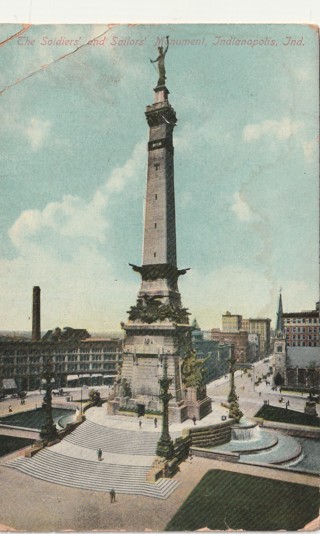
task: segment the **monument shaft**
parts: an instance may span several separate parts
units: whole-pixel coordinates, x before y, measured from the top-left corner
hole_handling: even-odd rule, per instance
[[[187,271],[177,269],[174,181],[174,162],[173,131],[177,121],[175,112],[168,100],[169,91],[159,78],[158,84],[154,91],[154,103],[146,108],[146,117],[149,127],[147,185],[145,209],[143,255],[142,266],[132,265],[133,269],[141,275],[141,285],[136,304],[129,309],[129,320],[122,326],[125,331],[123,362],[120,376],[117,382],[115,403],[123,408],[135,408],[140,416],[147,411],[155,413],[168,410],[168,420],[177,423],[196,414],[197,418],[204,417],[211,409],[211,402],[208,398],[204,387],[198,387],[197,374],[195,374],[191,389],[186,386],[186,376],[181,377],[181,363],[186,356],[193,353],[188,311],[182,307],[178,284],[178,277]],[[162,407],[160,384],[163,373],[164,360],[166,361],[168,378],[168,403]],[[197,366],[189,357],[188,373],[192,375]]]
[[[169,92],[165,86],[157,86],[154,90],[154,103],[146,108],[146,116],[149,128],[147,187],[145,209],[143,255],[142,267],[132,266],[134,270],[140,273],[142,279],[137,304],[130,309],[128,322],[123,326],[126,332],[124,346],[123,363],[120,378],[130,385],[131,401],[138,405],[138,413],[143,413],[147,410],[161,411],[159,380],[162,376],[164,356],[167,357],[169,375],[172,379],[169,391],[173,398],[169,407],[170,419],[180,420],[187,417],[187,413],[181,414],[183,407],[180,372],[180,359],[183,354],[181,338],[187,346],[191,346],[191,331],[188,322],[188,314],[181,306],[181,300],[177,281],[179,275],[184,273],[177,269],[174,184],[173,130],[177,121],[175,112],[168,100]]]
[[[175,113],[168,101],[166,90],[155,91],[156,101],[153,105],[147,107],[146,115],[150,130],[148,148],[148,170],[145,215],[143,259],[143,265],[169,264],[176,267],[177,263],[176,256],[175,200],[174,195],[174,172],[173,143],[172,139],[173,129],[177,121]]]

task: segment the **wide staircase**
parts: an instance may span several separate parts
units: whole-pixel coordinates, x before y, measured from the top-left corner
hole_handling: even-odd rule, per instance
[[[160,432],[145,432],[141,430],[133,431],[106,426],[87,420],[61,442],[51,447],[43,449],[31,458],[20,457],[8,462],[6,466],[20,471],[26,474],[48,482],[88,490],[109,492],[112,488],[118,493],[122,493],[146,496],[162,499],[166,499],[174,491],[178,484],[177,480],[169,479],[160,479],[154,484],[146,482],[146,475],[152,463],[155,454],[157,442],[160,436]],[[103,449],[103,461],[97,461],[97,448]]]
[[[73,432],[65,438],[65,441],[87,448],[96,450],[100,448],[105,452],[134,455],[155,456],[157,443],[160,436],[160,432],[146,432],[141,430],[133,431],[109,427],[95,423],[88,419]],[[180,435],[180,433],[172,433],[171,437],[174,439]]]

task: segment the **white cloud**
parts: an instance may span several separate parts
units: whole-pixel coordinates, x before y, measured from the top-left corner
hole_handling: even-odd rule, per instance
[[[268,302],[269,295],[273,284],[268,280],[264,274],[238,265],[225,265],[225,266],[215,270],[205,275],[195,270],[191,270],[180,283],[182,290],[182,297],[184,305],[189,306],[193,316],[196,316],[201,327],[207,329],[214,327],[221,327],[221,316],[227,309],[232,312],[241,314],[245,317],[251,317],[260,315]],[[273,309],[269,310],[273,315]]]
[[[51,202],[42,210],[27,210],[22,213],[9,230],[9,235],[17,251],[17,257],[11,260],[0,260],[1,307],[0,320],[3,329],[25,329],[30,328],[31,297],[32,285],[38,285],[42,288],[43,304],[43,328],[70,325],[76,327],[83,326],[93,330],[119,329],[119,322],[126,319],[126,311],[135,300],[138,288],[135,278],[131,284],[119,280],[115,268],[109,260],[106,245],[107,232],[111,230],[106,208],[112,195],[119,194],[128,183],[132,186],[135,180],[141,176],[145,162],[145,143],[138,143],[134,149],[129,159],[123,166],[113,170],[103,185],[97,189],[91,199],[87,201],[77,196],[66,195],[60,202]]]
[[[126,320],[126,310],[134,303],[138,288],[135,278],[129,283],[117,278],[113,271],[113,267],[108,260],[94,245],[90,246],[78,247],[75,254],[65,262],[59,257],[59,250],[46,250],[37,245],[32,245],[28,252],[13,260],[0,261],[0,272],[2,291],[0,317],[2,329],[31,329],[31,316],[32,286],[39,285],[41,288],[42,330],[58,326],[85,327],[92,331],[120,330],[120,321]]]
[[[182,295],[182,301],[184,306],[188,307],[193,316],[197,318],[201,328],[208,329],[215,327],[221,328],[221,316],[228,310],[232,313],[241,314],[244,318],[255,317],[269,317],[274,325],[278,303],[280,283],[278,279],[273,279],[266,273],[259,272],[253,269],[229,264],[205,274],[196,270],[191,269],[186,276],[179,278],[179,284]],[[304,309],[314,309],[316,299],[312,285],[303,280],[286,280],[282,287],[282,295],[284,307],[284,311],[298,311]]]
[[[260,122],[262,123],[249,124],[244,127],[242,134],[244,141],[249,142],[256,141],[263,137],[268,136],[272,137],[279,140],[285,140],[296,133],[300,128],[302,124],[298,121],[294,121],[287,117],[283,117],[281,121],[273,120],[267,120]]]
[[[307,141],[303,143],[303,149],[304,155],[306,160],[311,161],[315,158],[319,159],[318,158],[318,142],[317,140],[313,140],[311,141]]]
[[[22,213],[9,230],[10,239],[17,249],[25,251],[29,249],[31,243],[34,243],[43,236],[42,242],[46,242],[46,246],[50,246],[50,242],[55,245],[59,239],[67,238],[88,238],[93,241],[101,244],[105,242],[108,223],[106,216],[105,209],[112,194],[121,192],[129,180],[133,180],[139,176],[139,169],[142,163],[145,150],[145,143],[138,143],[135,148],[129,160],[121,167],[115,169],[110,175],[104,184],[96,190],[91,200],[87,201],[77,196],[67,195],[59,202],[51,202],[42,210],[27,210]]]
[[[239,220],[244,221],[248,221],[252,220],[254,215],[250,207],[243,197],[241,195],[238,191],[233,196],[234,202],[231,207],[231,209],[235,214]]]
[[[184,153],[193,154],[193,150],[190,153],[190,149],[194,149],[196,143],[202,145],[205,143],[211,146],[215,145],[219,146],[229,144],[232,139],[233,133],[231,124],[228,125],[229,129],[226,129],[225,123],[216,120],[213,127],[212,119],[201,122],[203,123],[196,127],[192,124],[187,122],[175,132],[174,145],[176,150]]]
[[[31,144],[32,149],[35,151],[42,147],[45,140],[48,136],[49,131],[51,127],[51,122],[42,120],[36,117],[33,117],[26,128],[25,132],[27,137]]]

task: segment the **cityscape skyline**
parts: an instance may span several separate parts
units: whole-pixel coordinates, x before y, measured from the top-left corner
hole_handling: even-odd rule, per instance
[[[166,63],[169,100],[177,111],[178,125],[174,134],[178,266],[192,268],[179,282],[183,303],[204,330],[217,326],[226,310],[248,317],[269,316],[274,323],[279,287],[283,288],[284,310],[314,309],[318,296],[318,213],[317,36],[309,26],[292,25],[292,35],[305,46],[288,46],[287,26],[212,25],[160,26],[39,26],[29,28],[20,38],[9,41],[3,49],[2,95],[3,115],[2,149],[8,154],[3,161],[1,220],[1,322],[3,330],[27,330],[31,325],[31,291],[34,284],[42,288],[42,330],[67,325],[98,331],[119,330],[139,285],[139,278],[131,272],[128,263],[141,263],[142,219],[146,180],[147,132],[144,115],[146,105],[151,103],[157,76],[148,58],[155,59],[157,39],[168,32],[171,39],[197,41],[201,44],[171,45]],[[260,45],[216,45],[218,35],[245,41],[265,41]],[[7,37],[8,26],[1,25],[1,41]],[[101,44],[84,44],[97,35]]]

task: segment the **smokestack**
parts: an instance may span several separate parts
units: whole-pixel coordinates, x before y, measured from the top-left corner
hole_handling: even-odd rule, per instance
[[[33,297],[32,320],[32,341],[36,342],[41,340],[40,319],[40,293],[41,291],[39,286],[34,286],[33,289]]]

